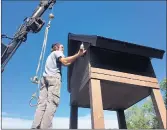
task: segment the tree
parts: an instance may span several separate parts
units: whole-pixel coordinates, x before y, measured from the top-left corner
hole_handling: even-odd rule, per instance
[[[152,106],[151,98],[147,98],[146,102],[142,105],[141,106],[137,105],[135,105],[127,110],[128,111],[125,111],[126,120],[127,124],[127,128],[130,129],[139,129],[137,128],[144,129],[152,129],[157,127],[158,126],[158,122],[156,118],[155,113],[153,109],[153,104]]]
[[[125,113],[126,121],[128,130],[129,129],[154,129],[159,128],[159,124],[155,113],[151,98],[149,96],[146,101],[141,105],[137,105],[137,104],[126,110]],[[166,109],[167,107],[167,103],[166,99],[167,95],[166,87],[167,79],[164,79],[160,84],[160,88],[163,95],[163,98],[165,103]]]
[[[164,102],[167,110],[167,78],[166,78],[160,82],[160,86],[163,96]]]

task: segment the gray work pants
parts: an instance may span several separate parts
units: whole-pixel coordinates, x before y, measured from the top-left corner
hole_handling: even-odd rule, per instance
[[[58,73],[58,75],[54,77],[43,77],[41,80],[41,84],[39,98],[38,103],[35,114],[33,123],[32,125],[32,129],[48,129],[52,128],[52,121],[57,108],[59,104],[60,96],[61,81],[61,77]]]

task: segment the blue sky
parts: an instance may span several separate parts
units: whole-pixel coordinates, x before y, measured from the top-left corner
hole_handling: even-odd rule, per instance
[[[51,27],[49,31],[47,47],[45,58],[49,55],[51,44],[55,42],[62,42],[65,48],[65,54],[67,57],[67,36],[69,32],[80,34],[92,34],[112,38],[150,47],[166,50],[166,11],[165,2],[134,2],[128,1],[122,2],[104,1],[106,2],[98,1],[79,1],[81,2],[73,1],[63,1],[55,5],[53,12],[55,16],[51,24]],[[29,34],[26,43],[22,44],[13,57],[7,65],[2,75],[2,112],[9,113],[4,115],[16,118],[22,118],[32,120],[36,109],[29,106],[28,102],[32,95],[36,90],[36,85],[31,83],[30,78],[34,76],[38,62],[44,37],[45,24],[42,30],[37,34]],[[2,33],[12,36],[16,31],[16,30],[22,23],[24,18],[31,16],[39,1],[3,1],[2,3]],[[62,117],[69,117],[70,113],[69,100],[69,94],[67,90],[67,68],[63,68],[63,80],[61,92],[61,102],[55,116]],[[162,60],[154,59],[152,61],[155,72],[159,81],[165,78],[166,66],[166,52]],[[84,116],[89,114],[91,110],[79,108],[79,116]],[[44,14],[43,18],[47,23],[49,11]],[[113,113],[113,117],[116,118],[115,113]]]

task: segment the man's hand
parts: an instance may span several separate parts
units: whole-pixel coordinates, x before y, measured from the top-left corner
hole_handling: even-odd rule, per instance
[[[83,49],[79,49],[78,54],[78,56],[83,56],[86,52],[87,51]]]

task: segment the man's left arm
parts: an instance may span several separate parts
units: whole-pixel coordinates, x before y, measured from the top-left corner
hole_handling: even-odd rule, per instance
[[[63,58],[65,58],[65,56],[62,51],[55,51],[56,57],[56,59],[60,62],[61,62],[63,66],[67,66],[71,64],[71,63],[68,62],[66,63],[67,62],[63,63],[61,61],[60,59]]]

